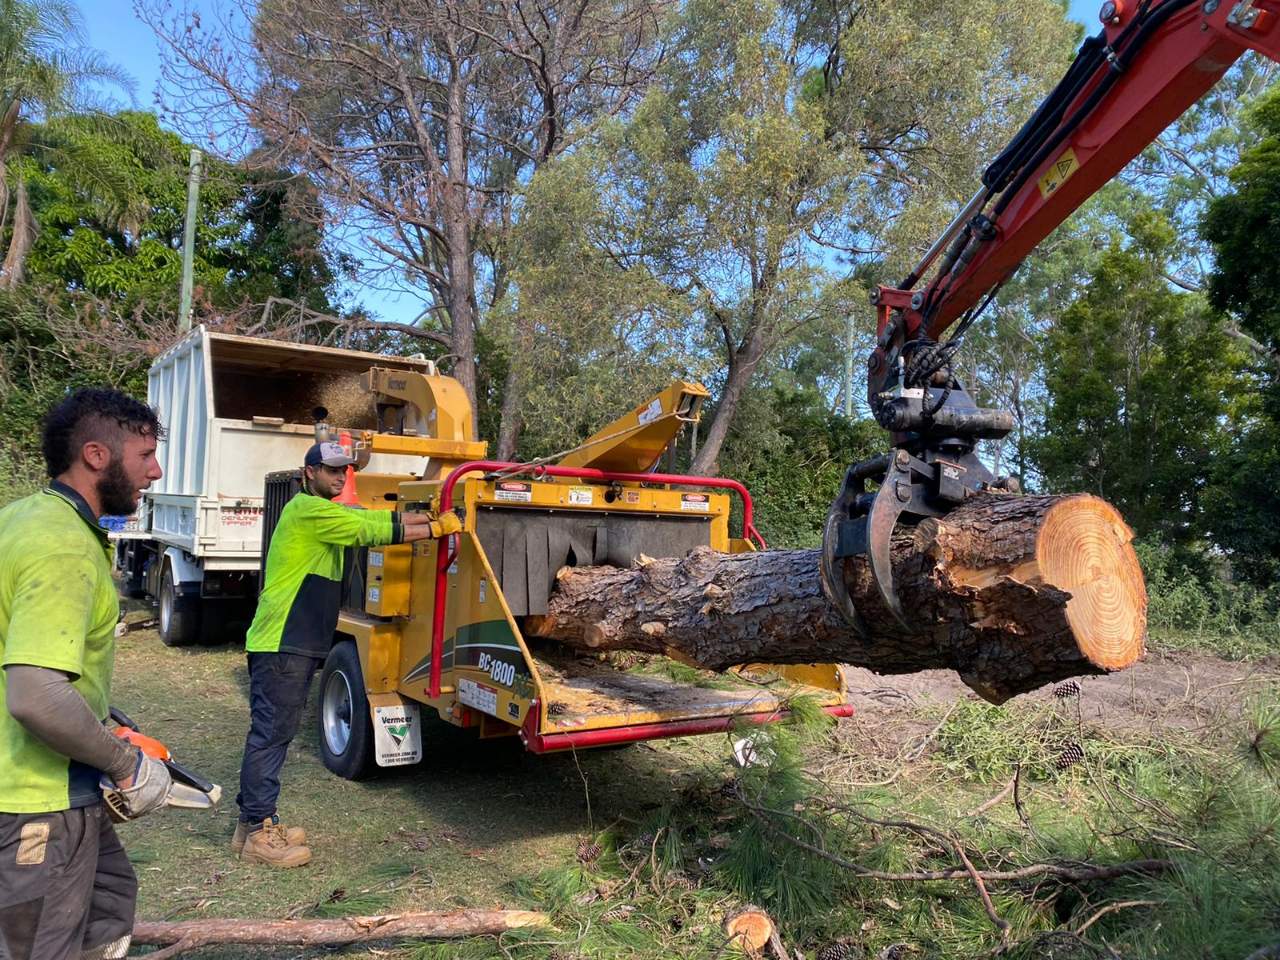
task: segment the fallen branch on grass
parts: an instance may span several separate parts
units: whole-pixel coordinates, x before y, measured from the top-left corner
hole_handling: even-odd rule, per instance
[[[1109,879],[1124,876],[1161,874],[1174,866],[1171,861],[1160,859],[1135,860],[1102,866],[1082,862],[1064,863],[1037,863],[1010,870],[973,870],[963,865],[934,870],[906,872],[882,871],[841,857],[815,844],[809,843],[781,830],[771,818],[798,820],[812,829],[813,825],[792,813],[755,804],[745,798],[738,787],[738,797],[751,814],[772,834],[794,845],[866,879],[900,882],[920,882],[962,879],[979,880],[984,883],[1012,881],[1044,877],[1070,882],[1080,882]],[[907,821],[887,821],[875,819],[845,807],[836,807],[872,825],[893,829],[900,829],[934,837],[955,849],[955,841],[940,831]]]
[[[1106,915],[1120,910],[1148,906],[1158,906],[1162,901],[1148,900],[1131,900],[1111,903],[1104,906],[1095,912],[1082,924],[1074,932],[1077,936],[1081,936],[1096,922]]]
[[[133,943],[145,945],[169,945],[149,956],[149,960],[163,960],[194,948],[217,944],[295,945],[302,946],[341,945],[391,939],[449,939],[498,934],[514,929],[549,925],[549,918],[542,912],[510,910],[458,910],[446,912],[424,912],[334,919],[261,921],[237,919],[218,919],[172,922],[139,922],[134,926]]]

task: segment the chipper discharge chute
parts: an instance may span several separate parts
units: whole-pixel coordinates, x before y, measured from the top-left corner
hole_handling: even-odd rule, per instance
[[[356,493],[362,508],[459,512],[464,530],[443,540],[357,550],[348,559],[344,604],[335,642],[320,679],[320,737],[323,760],[333,772],[354,779],[376,767],[415,763],[431,748],[423,743],[422,705],[457,726],[475,728],[482,738],[518,736],[529,751],[541,753],[727,730],[739,723],[765,723],[785,715],[787,701],[799,693],[814,697],[833,715],[849,715],[843,672],[836,664],[742,667],[721,674],[701,673],[658,656],[633,664],[591,656],[524,633],[526,620],[545,613],[560,567],[607,564],[628,567],[646,558],[681,557],[699,545],[726,552],[750,551],[764,545],[752,524],[751,496],[736,480],[657,473],[654,469],[685,423],[696,422],[705,389],[680,382],[597,433],[556,464],[518,464],[484,460],[485,444],[472,439],[468,401],[451,377],[374,369],[362,380],[378,410],[379,430],[352,433],[356,455],[391,452],[422,456],[422,469],[414,475],[355,474]],[[742,500],[742,536],[730,534],[732,497]],[[275,484],[296,483],[296,474],[276,474]]]

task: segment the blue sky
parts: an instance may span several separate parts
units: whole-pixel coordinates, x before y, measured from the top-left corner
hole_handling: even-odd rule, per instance
[[[135,17],[131,0],[77,0],[83,16],[88,45],[101,51],[113,62],[124,68],[136,81],[136,103],[139,108],[150,109],[159,79],[160,53],[156,39],[149,29]],[[424,306],[413,294],[397,294],[370,287],[352,289],[351,294],[382,319],[407,322],[412,321]],[[1095,33],[1099,26],[1097,15],[1102,0],[1069,0],[1070,15],[1084,24],[1088,33]],[[197,2],[197,7],[210,5]]]

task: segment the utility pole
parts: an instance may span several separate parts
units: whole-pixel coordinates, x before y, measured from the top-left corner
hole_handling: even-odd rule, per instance
[[[853,375],[854,365],[853,352],[855,332],[855,323],[853,311],[849,311],[846,326],[846,339],[843,413],[846,419],[852,419],[853,409]]]
[[[190,330],[192,308],[195,227],[202,162],[202,152],[193,148],[190,153],[190,167],[187,188],[187,205],[183,239],[181,292],[179,314],[179,330],[184,333]]]

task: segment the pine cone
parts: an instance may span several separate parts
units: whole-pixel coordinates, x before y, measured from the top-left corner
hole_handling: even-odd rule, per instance
[[[635,909],[634,905],[626,904],[611,908],[600,916],[600,923],[612,923],[625,921]]]
[[[588,839],[584,839],[579,842],[576,854],[578,861],[584,864],[589,864],[593,863],[598,859],[602,852],[602,847],[598,844]]]
[[[738,796],[737,789],[737,782],[735,778],[730,778],[721,785],[718,792],[722,798],[730,800],[736,800]]]
[[[1080,762],[1084,759],[1084,751],[1082,746],[1077,743],[1070,743],[1065,746],[1055,760],[1054,765],[1057,770],[1063,771]]]
[[[816,960],[852,960],[857,956],[855,952],[856,948],[852,942],[846,939],[841,939],[828,944],[819,949],[816,955]]]
[[[686,891],[691,891],[698,888],[698,883],[681,872],[673,872],[667,876],[669,884],[678,889]]]
[[[1072,697],[1078,697],[1081,692],[1081,687],[1075,680],[1069,680],[1055,687],[1053,694],[1056,698],[1065,699]]]

